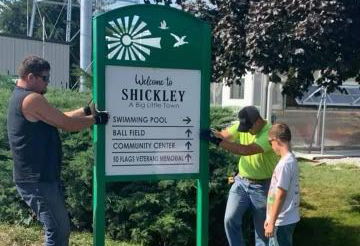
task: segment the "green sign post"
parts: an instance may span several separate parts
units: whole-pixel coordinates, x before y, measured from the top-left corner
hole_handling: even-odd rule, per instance
[[[93,97],[99,109],[109,111],[110,119],[107,126],[94,126],[95,161],[93,185],[94,189],[93,208],[94,246],[104,245],[105,217],[105,186],[107,182],[174,179],[196,179],[197,185],[197,246],[208,245],[208,143],[199,139],[199,130],[208,128],[209,103],[210,31],[209,25],[186,13],[170,7],[151,5],[133,5],[114,10],[97,16],[93,19],[93,55],[94,59],[93,72]]]

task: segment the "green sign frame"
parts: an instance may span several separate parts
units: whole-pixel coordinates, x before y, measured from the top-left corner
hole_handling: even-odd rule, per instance
[[[197,70],[201,72],[200,99],[200,129],[209,129],[210,61],[211,48],[210,41],[210,26],[206,23],[183,11],[165,6],[141,4],[122,7],[93,17],[93,98],[99,110],[106,110],[106,66],[132,67]],[[177,179],[196,179],[197,185],[197,246],[208,246],[208,184],[209,180],[208,161],[208,141],[199,141],[199,171],[192,173],[133,175],[106,175],[105,166],[105,142],[106,138],[105,126],[94,126],[93,134],[95,155],[93,174],[93,220],[94,234],[93,245],[98,246],[105,244],[105,186],[107,182]],[[152,34],[149,39],[144,38],[141,43],[137,43],[135,49],[130,50],[132,36],[118,36],[122,43],[129,50],[117,48],[114,40],[109,39],[109,32],[117,32],[135,34],[140,37]],[[142,23],[146,23],[150,33],[139,33]],[[170,26],[172,30],[176,30],[176,34],[168,31]]]

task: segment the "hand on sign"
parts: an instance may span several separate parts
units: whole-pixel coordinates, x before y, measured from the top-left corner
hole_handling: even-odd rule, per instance
[[[93,101],[91,99],[86,107],[84,107],[84,111],[85,115],[91,115],[93,116],[95,120],[95,124],[105,124],[108,122],[109,118],[109,113],[106,111],[101,111],[97,110],[97,109]]]
[[[212,143],[216,144],[217,146],[221,143],[223,139],[215,136],[214,132],[212,130],[208,129],[204,130],[203,129],[200,133],[200,139],[204,140],[208,140],[209,141]]]
[[[86,115],[87,116],[92,115],[91,107],[95,107],[93,106],[94,104],[92,99],[88,102],[87,106],[86,106],[83,108],[85,116]]]
[[[109,119],[109,113],[106,111],[100,111],[96,110],[94,115],[93,116],[95,119],[95,124],[107,124],[107,123]]]

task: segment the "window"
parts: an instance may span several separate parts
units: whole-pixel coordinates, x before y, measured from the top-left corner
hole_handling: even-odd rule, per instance
[[[245,83],[244,79],[241,79],[241,84],[232,84],[230,88],[230,99],[244,99],[244,81]]]

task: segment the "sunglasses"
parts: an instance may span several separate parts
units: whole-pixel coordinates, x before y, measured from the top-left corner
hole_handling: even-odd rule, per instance
[[[41,79],[48,84],[50,83],[50,75],[35,75],[35,76],[43,78]]]

